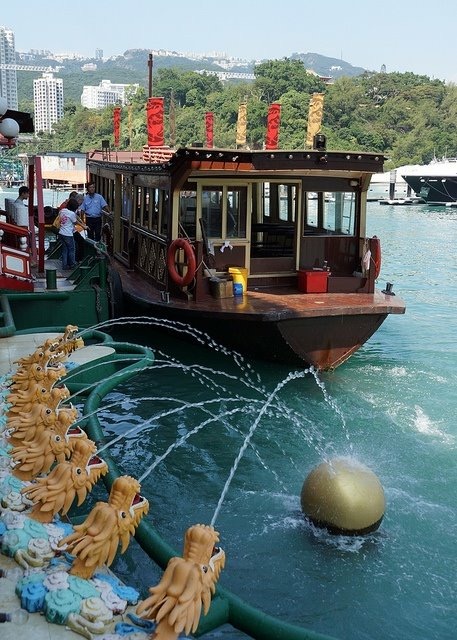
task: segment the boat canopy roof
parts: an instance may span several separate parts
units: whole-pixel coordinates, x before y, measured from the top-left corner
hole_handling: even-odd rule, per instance
[[[174,175],[178,173],[207,172],[211,174],[248,173],[268,174],[269,172],[300,175],[323,175],[327,173],[344,177],[359,177],[364,174],[372,174],[382,172],[385,157],[380,153],[316,150],[241,150],[193,147],[179,148],[175,150],[167,147],[156,148],[147,147],[141,152],[95,150],[88,154],[88,164],[91,171],[98,165],[114,172],[157,175]]]

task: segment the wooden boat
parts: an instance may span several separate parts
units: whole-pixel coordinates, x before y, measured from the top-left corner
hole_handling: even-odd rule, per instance
[[[381,172],[384,159],[381,154],[328,151],[324,148],[302,151],[253,151],[194,147],[177,149],[145,147],[143,153],[94,151],[88,156],[88,170],[97,190],[109,202],[113,212],[104,216],[102,238],[119,274],[128,313],[182,321],[204,331],[223,344],[249,355],[276,361],[332,369],[340,365],[369,339],[390,313],[404,314],[406,305],[388,288],[386,293],[375,290],[382,254],[378,238],[366,238],[366,212],[367,192],[372,174]]]

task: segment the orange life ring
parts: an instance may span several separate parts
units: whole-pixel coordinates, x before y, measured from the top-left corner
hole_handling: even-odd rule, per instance
[[[380,240],[377,236],[373,236],[370,242],[371,258],[373,262],[374,266],[375,274],[375,279],[377,279],[380,273],[381,267],[381,247]]]
[[[180,287],[183,287],[189,284],[194,278],[196,271],[196,259],[193,247],[185,238],[176,238],[170,245],[167,252],[167,266],[170,277],[174,283]],[[184,276],[180,275],[176,267],[176,251],[181,248],[184,252],[186,260],[187,271]]]

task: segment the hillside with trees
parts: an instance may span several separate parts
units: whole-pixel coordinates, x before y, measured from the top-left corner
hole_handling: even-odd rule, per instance
[[[265,137],[266,116],[271,102],[281,103],[280,148],[304,149],[309,103],[313,91],[325,93],[322,131],[327,137],[328,149],[371,151],[385,154],[389,159],[386,168],[403,164],[428,162],[436,155],[457,155],[456,86],[410,73],[378,73],[366,72],[353,77],[342,76],[327,86],[317,76],[307,72],[301,59],[286,58],[281,60],[266,61],[254,67],[255,81],[221,84],[216,76],[197,73],[186,68],[154,66],[153,94],[163,96],[165,104],[165,142],[173,146],[181,146],[204,141],[204,115],[207,110],[214,113],[214,146],[234,148],[238,107],[241,102],[246,102],[248,115],[247,143],[250,148],[262,148]],[[112,106],[102,110],[87,110],[76,101],[66,99],[65,116],[56,126],[53,135],[41,135],[33,142],[20,145],[19,152],[70,151],[87,151],[101,146],[101,140],[108,139],[113,144]],[[142,89],[130,97],[130,106],[122,108],[120,149],[140,149],[147,141],[146,110],[147,92],[144,81],[140,82],[134,73],[136,53],[131,52],[128,82],[139,82]],[[104,69],[102,74],[113,81],[126,82],[125,72],[122,78]],[[92,76],[85,76],[85,84],[99,84],[99,75]],[[144,66],[144,52],[138,52],[138,65],[140,55]]]

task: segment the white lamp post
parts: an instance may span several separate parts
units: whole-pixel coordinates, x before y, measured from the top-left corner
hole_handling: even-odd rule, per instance
[[[14,119],[10,118],[5,118],[3,117],[7,111],[8,107],[6,98],[0,96],[0,132],[8,141],[8,145],[12,147],[12,140],[18,136],[20,127],[18,123]]]
[[[7,101],[5,97],[0,96],[0,116],[3,116],[6,112],[8,108],[7,105]]]
[[[0,122],[0,132],[4,137],[9,138],[14,138],[18,136],[19,132],[19,125],[14,119],[10,118],[3,118]]]

